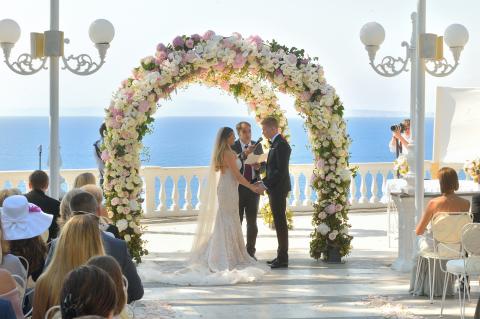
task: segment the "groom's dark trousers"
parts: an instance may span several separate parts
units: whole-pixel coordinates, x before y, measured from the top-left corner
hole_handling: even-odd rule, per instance
[[[239,210],[240,220],[242,224],[245,214],[247,227],[247,238],[246,249],[250,256],[254,256],[256,251],[255,245],[258,232],[257,219],[260,195],[241,185],[240,184],[238,189],[239,193]],[[253,170],[254,176],[245,173],[245,167],[244,162],[246,158],[243,153],[241,142],[238,139],[232,147],[232,148],[239,156],[239,157],[242,162],[242,166],[240,173],[252,184],[260,180],[259,177],[262,169],[264,169],[264,164],[260,170]],[[254,154],[263,154],[263,149],[260,143],[255,149]]]
[[[266,176],[263,180],[263,184],[266,186],[275,226],[278,244],[277,257],[278,262],[283,263],[288,263],[288,230],[286,214],[287,196],[291,189],[289,170],[289,161],[291,152],[291,148],[283,136],[277,135],[272,142],[268,156],[266,168]]]

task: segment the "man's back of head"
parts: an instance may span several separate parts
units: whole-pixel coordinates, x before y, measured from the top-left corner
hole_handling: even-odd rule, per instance
[[[39,190],[44,191],[48,188],[49,184],[49,178],[47,174],[44,171],[40,170],[35,170],[29,177],[29,185],[32,190]]]
[[[91,213],[96,215],[98,210],[98,203],[94,196],[91,194],[87,192],[82,192],[73,196],[70,202],[70,208],[72,212],[80,211],[82,212]]]

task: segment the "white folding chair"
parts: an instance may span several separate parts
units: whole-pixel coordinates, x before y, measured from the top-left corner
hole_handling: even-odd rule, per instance
[[[480,276],[480,223],[469,223],[463,227],[461,239],[462,251],[461,259],[456,259],[448,261],[446,265],[445,278],[442,298],[442,302],[440,316],[443,316],[443,311],[446,292],[446,289],[450,275],[454,276],[459,283],[463,280],[463,297],[459,284],[459,299],[461,318],[465,318],[465,296],[467,295],[470,301],[470,295],[467,286],[468,285],[467,278],[474,276]]]
[[[428,266],[428,275],[430,295],[430,303],[433,303],[435,285],[436,265],[437,261],[441,266],[441,262],[460,258],[462,253],[461,244],[462,229],[467,224],[471,223],[472,219],[470,213],[466,212],[450,212],[446,213],[436,213],[431,223],[431,227],[433,238],[433,251],[420,251],[417,262],[417,268],[414,286],[414,291],[416,291],[418,287],[419,271],[422,259],[426,259]],[[433,260],[433,268],[431,264]]]

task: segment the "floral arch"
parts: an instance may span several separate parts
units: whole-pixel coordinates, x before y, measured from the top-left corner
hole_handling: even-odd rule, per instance
[[[170,98],[172,92],[191,83],[199,83],[220,88],[246,102],[258,122],[267,116],[276,116],[284,132],[288,122],[278,104],[275,90],[295,96],[295,108],[305,120],[315,164],[311,184],[317,195],[312,222],[313,228],[311,235],[310,254],[315,259],[328,257],[329,247],[336,247],[344,257],[351,251],[348,218],[348,193],[352,171],[348,166],[350,140],[346,132],[346,124],[343,118],[343,106],[334,89],[326,83],[322,67],[313,59],[306,56],[303,50],[283,46],[274,41],[265,42],[258,36],[243,38],[238,32],[229,37],[217,35],[212,31],[207,31],[204,35],[178,36],[168,45],[158,44],[155,55],[144,58],[130,77],[122,82],[121,86],[114,94],[106,113],[107,132],[104,141],[102,157],[105,162],[104,188],[108,215],[116,224],[121,234],[128,243],[132,256],[138,263],[147,252],[143,247],[142,230],[139,221],[142,214],[142,181],[139,175],[142,139],[147,134],[159,101]]]

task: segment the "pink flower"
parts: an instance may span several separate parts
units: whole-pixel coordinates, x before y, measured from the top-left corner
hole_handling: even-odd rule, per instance
[[[225,63],[223,62],[219,62],[213,66],[214,69],[221,72],[225,69]]]
[[[230,90],[230,86],[228,82],[226,81],[224,81],[220,83],[220,87],[225,90],[228,91]]]
[[[319,159],[316,163],[317,169],[321,169],[320,170],[324,168],[325,164],[325,161],[323,159]]]
[[[205,32],[202,38],[203,38],[203,40],[207,41],[211,39],[214,35],[215,37],[215,32],[210,30],[206,31],[208,32]]]
[[[335,214],[336,212],[336,206],[335,204],[331,204],[329,205],[325,208],[325,212],[330,215]]]
[[[155,59],[155,64],[159,65],[160,64],[165,60],[166,60],[167,56],[167,53],[164,51],[157,51]]]
[[[233,43],[227,38],[223,39],[223,46],[226,48],[231,49],[233,47]]]
[[[339,204],[337,204],[336,207],[336,211],[338,212],[342,210],[343,208],[343,206]]]
[[[192,60],[194,60],[196,56],[194,52],[190,51],[186,53],[182,60],[185,62],[190,63],[194,61]]]
[[[159,43],[156,48],[157,51],[161,52],[165,52],[165,53],[167,52],[167,48],[163,43]]]
[[[141,101],[139,105],[138,110],[139,111],[143,113],[144,113],[148,110],[150,106],[148,101],[144,100],[145,101]]]
[[[235,58],[232,66],[236,69],[241,69],[245,64],[247,60],[241,53],[237,54]]]
[[[317,178],[317,175],[316,174],[312,174],[312,175],[310,179],[310,184],[311,186],[314,185],[315,182]]]
[[[236,32],[235,32],[231,35],[233,36],[237,38],[237,39],[241,39],[242,37],[242,35],[240,33]]]
[[[257,35],[253,35],[255,36],[250,36],[248,39],[249,41],[257,46],[257,49],[260,49],[263,45],[263,40]]]
[[[291,65],[296,65],[297,61],[297,57],[293,54],[289,54],[286,58],[286,62]]]
[[[110,159],[110,156],[107,150],[103,150],[105,151],[102,151],[101,156],[102,161],[106,162],[107,161]]]
[[[178,36],[173,39],[172,43],[175,49],[176,48],[182,48],[184,45],[184,41],[182,37],[180,36]]]
[[[201,40],[201,36],[198,34],[193,34],[192,36],[191,34],[191,39],[193,39],[193,41],[198,42]]]
[[[194,41],[195,40],[189,39],[185,41],[185,45],[187,48],[192,49],[194,45]]]
[[[276,69],[278,70],[275,70],[274,75],[274,82],[277,84],[283,84],[284,82],[284,78],[283,73],[280,69]]]
[[[30,203],[29,204],[29,213],[35,213],[42,212],[41,208],[34,204]]]
[[[305,91],[300,95],[300,99],[304,102],[306,102],[310,100],[312,96],[312,93],[309,91]]]

